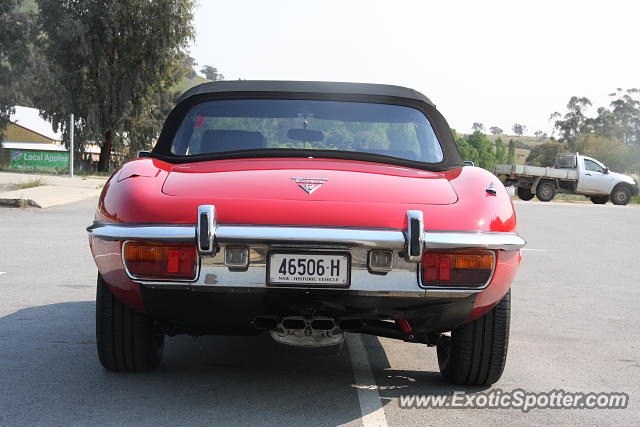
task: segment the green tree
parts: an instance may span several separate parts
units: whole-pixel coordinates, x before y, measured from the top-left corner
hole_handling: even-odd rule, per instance
[[[613,112],[609,109],[605,107],[599,107],[597,110],[597,116],[592,121],[592,131],[597,135],[605,137],[615,137],[618,135],[619,131],[617,120]],[[580,136],[577,134],[576,139]]]
[[[474,122],[472,126],[473,131],[476,132],[484,132],[484,128],[485,129],[483,124],[478,122]]]
[[[29,61],[31,24],[31,13],[22,11],[19,7],[23,1],[19,0],[1,0],[0,5],[0,140],[16,105],[24,98],[20,89],[29,67]]]
[[[577,150],[581,153],[595,158],[601,161],[608,167],[617,171],[638,170],[640,167],[640,150],[633,146],[626,144],[619,139],[614,137],[608,137],[590,134],[578,135],[575,145]]]
[[[554,113],[550,118],[555,120],[555,127],[559,132],[561,140],[567,143],[567,148],[572,151],[579,151],[597,158],[617,169],[626,170],[640,170],[640,89],[630,89],[624,90],[619,88],[609,96],[613,99],[608,107],[598,107],[597,114],[594,118],[586,116],[585,111],[592,103],[586,98],[572,97],[567,107],[567,113],[563,116],[559,113]]]
[[[540,130],[534,132],[534,135],[537,139],[542,140],[546,139],[547,135],[546,133]]]
[[[611,104],[611,117],[614,127],[615,136],[625,144],[630,145],[636,145],[640,146],[640,89],[629,89],[625,91],[619,88],[615,93],[609,94],[614,98]],[[599,116],[604,112],[599,111]]]
[[[186,73],[186,77],[190,79],[194,79],[197,76],[196,69],[198,65],[194,58],[188,55],[183,56],[182,64]]]
[[[52,0],[38,0],[41,48],[48,65],[48,72],[42,76],[34,101],[43,112],[43,116],[67,132],[68,113],[75,113],[85,137],[95,140],[101,148],[98,170],[109,171],[110,156],[118,135],[124,131],[126,119],[144,110],[144,106],[153,94],[173,85],[184,71],[185,49],[193,36],[192,16],[193,0],[80,0],[76,1]]]
[[[496,161],[496,163],[504,163],[507,161],[507,157],[506,148],[501,138],[497,138],[495,141]]]
[[[474,163],[478,165],[479,159],[478,151],[472,146],[468,143],[467,139],[460,135],[459,136],[455,130],[456,129],[452,129],[452,133],[457,146],[460,152],[461,156],[464,161],[470,161]]]
[[[557,111],[550,116],[550,120],[554,121],[554,126],[558,131],[560,135],[560,140],[566,143],[571,150],[574,150],[575,141],[578,136],[583,133],[590,133],[593,126],[593,120],[585,115],[585,110],[592,105],[591,101],[585,97],[572,96],[567,105],[567,113],[563,116]]]
[[[224,75],[219,72],[218,69],[210,65],[204,65],[200,71],[208,80],[215,81],[220,81],[224,80]]]
[[[496,160],[492,145],[485,134],[479,131],[477,131],[467,137],[467,141],[477,152],[477,161],[476,165],[489,170],[493,170]]]
[[[495,136],[500,135],[503,133],[503,130],[500,128],[496,126],[493,126],[489,128],[490,133]]]
[[[140,151],[149,151],[157,140],[161,131],[166,118],[181,95],[181,91],[173,91],[167,90],[157,92],[148,97],[148,101],[140,106],[140,110],[132,112],[124,121],[122,131],[118,134],[119,146],[124,147],[123,153],[123,160],[128,160],[136,157]]]
[[[539,166],[552,166],[554,165],[557,154],[566,151],[566,145],[557,141],[551,141],[534,147],[530,152],[525,161],[528,164]]]
[[[515,150],[516,148],[514,139],[510,139],[508,144],[508,148],[507,157],[506,163],[510,164],[514,164],[516,162],[516,158],[515,154],[516,154]]]
[[[512,129],[515,135],[520,136],[522,136],[526,130],[526,126],[517,123],[512,126]]]

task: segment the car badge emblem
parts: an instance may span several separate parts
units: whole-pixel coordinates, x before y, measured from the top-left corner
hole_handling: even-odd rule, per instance
[[[311,194],[329,179],[325,178],[313,177],[292,177],[291,179],[301,188],[308,194]]]

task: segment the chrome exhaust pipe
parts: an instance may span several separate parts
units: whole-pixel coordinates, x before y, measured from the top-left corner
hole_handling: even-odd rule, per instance
[[[332,318],[319,316],[307,319],[301,316],[288,316],[281,319],[275,316],[265,315],[260,316],[256,316],[252,322],[257,329],[271,329],[298,330],[305,330],[308,326],[311,330],[320,331],[331,331],[338,329],[345,331],[355,331],[363,328],[364,322],[360,319],[347,318],[337,321]]]
[[[306,321],[303,317],[289,316],[291,317],[286,317],[282,319],[281,325],[283,329],[288,330],[303,330],[308,326]]]
[[[317,317],[313,318],[309,324],[312,330],[323,331],[331,331],[335,329],[336,325],[333,319],[327,318]]]
[[[272,338],[277,342],[294,346],[311,347],[320,347],[340,344],[344,339],[344,333],[336,328],[336,324],[334,319],[326,317],[317,317],[307,318],[300,316],[289,316],[283,318],[277,328],[270,331]]]

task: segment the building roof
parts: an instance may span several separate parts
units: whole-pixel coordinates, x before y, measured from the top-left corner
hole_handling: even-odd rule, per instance
[[[4,149],[18,149],[25,150],[48,151],[57,151],[64,152],[69,151],[63,145],[48,143],[21,142],[2,141],[0,144]]]
[[[433,106],[434,105],[426,96],[421,93],[409,88],[398,86],[378,84],[337,82],[301,81],[278,81],[256,80],[238,80],[236,81],[220,81],[204,83],[190,89],[183,94],[178,102],[195,95],[226,92],[280,92],[303,93],[338,94],[383,96],[405,98],[422,101]]]
[[[14,142],[37,143],[60,143],[60,141],[46,136],[13,122],[9,122],[3,133],[4,140]]]
[[[59,141],[62,139],[62,133],[54,131],[51,123],[39,116],[39,110],[29,107],[15,106],[15,113],[10,117],[10,121],[31,131],[39,134],[47,138]]]

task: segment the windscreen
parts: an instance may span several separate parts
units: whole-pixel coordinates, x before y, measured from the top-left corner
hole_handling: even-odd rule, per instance
[[[211,154],[251,150],[278,150],[334,150],[375,154],[428,163],[440,163],[443,159],[443,152],[429,121],[423,113],[411,107],[371,103],[311,100],[261,99],[244,99],[240,100],[222,100],[201,102],[188,112],[173,140],[171,150],[173,154],[187,156]]]

